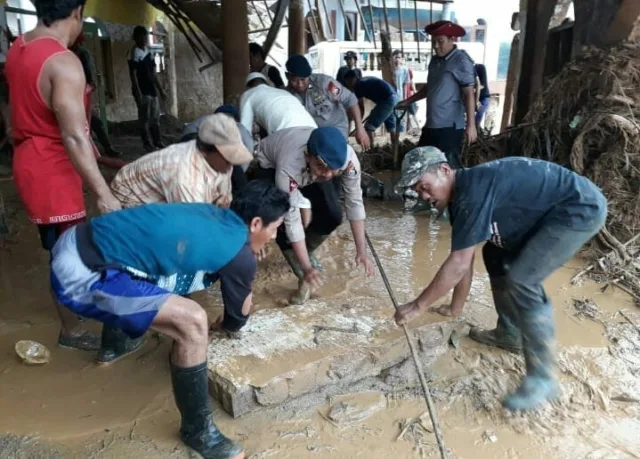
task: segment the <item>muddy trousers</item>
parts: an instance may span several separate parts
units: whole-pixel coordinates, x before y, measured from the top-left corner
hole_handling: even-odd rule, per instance
[[[557,391],[557,383],[555,379],[555,332],[552,306],[542,285],[543,281],[551,274],[572,258],[585,243],[598,233],[604,225],[606,217],[606,204],[603,199],[600,214],[577,227],[568,225],[563,221],[550,221],[543,225],[525,242],[520,250],[513,252],[504,250],[490,243],[486,244],[483,249],[483,258],[490,277],[493,296],[499,317],[497,327],[521,336],[526,366],[526,376],[517,391],[505,399],[504,406],[512,410],[526,410],[534,408],[546,400],[555,398]]]

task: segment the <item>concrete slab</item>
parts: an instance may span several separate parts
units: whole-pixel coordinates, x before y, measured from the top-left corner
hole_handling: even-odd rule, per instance
[[[365,296],[348,299],[312,300],[303,306],[260,310],[252,316],[239,339],[213,339],[208,350],[209,373],[211,394],[219,401],[227,412],[235,417],[264,408],[273,407],[334,385],[349,385],[366,378],[388,376],[392,367],[399,366],[414,372],[407,343],[402,330],[392,320],[393,311],[387,300]],[[432,314],[428,314],[412,323],[412,332],[417,340],[423,364],[428,367],[437,356],[445,351],[452,331],[463,329],[463,320],[453,320]],[[394,384],[406,387],[408,382],[396,376]]]

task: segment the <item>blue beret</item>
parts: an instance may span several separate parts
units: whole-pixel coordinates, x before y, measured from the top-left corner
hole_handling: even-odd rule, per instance
[[[214,113],[216,114],[220,113],[224,113],[229,115],[233,117],[235,121],[239,121],[240,119],[240,115],[239,111],[235,105],[230,104],[226,104],[226,105],[219,106],[215,111]]]
[[[295,76],[305,78],[309,77],[312,73],[312,69],[308,61],[304,56],[300,55],[293,55],[287,60],[286,65],[287,72]]]
[[[322,159],[330,169],[339,169],[343,168],[347,160],[347,141],[341,131],[334,127],[320,127],[311,132],[307,145],[309,153]]]

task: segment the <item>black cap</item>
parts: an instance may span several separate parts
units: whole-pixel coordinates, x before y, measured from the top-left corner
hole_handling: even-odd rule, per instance
[[[345,53],[344,59],[346,60],[350,58],[358,59],[358,56],[356,52],[352,51],[349,51]]]

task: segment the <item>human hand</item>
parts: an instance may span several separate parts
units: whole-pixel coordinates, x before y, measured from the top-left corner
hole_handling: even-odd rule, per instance
[[[418,304],[414,301],[413,301],[399,307],[396,311],[394,315],[395,320],[397,325],[404,325],[411,321],[422,313],[422,310]]]
[[[304,282],[308,284],[312,289],[314,291],[323,285],[323,281],[322,276],[320,272],[312,267],[307,270],[305,270],[303,278]]]
[[[476,127],[473,120],[472,120],[470,124],[467,127],[465,131],[465,140],[468,145],[470,145],[476,142],[477,140],[477,132]]]
[[[256,256],[258,261],[261,261],[265,259],[267,254],[267,252],[266,248],[263,248],[259,250]]]
[[[102,214],[114,211],[121,210],[122,208],[121,203],[110,193],[106,194],[108,195],[103,196],[99,196],[97,200],[97,206],[99,210]]]
[[[358,143],[362,148],[362,149],[366,151],[370,148],[370,140],[369,136],[366,131],[363,127],[356,129],[355,137]]]
[[[366,277],[372,277],[374,273],[374,267],[373,263],[369,257],[365,254],[356,254],[355,261],[356,263],[356,267],[363,266],[365,270]]]
[[[394,110],[408,110],[411,104],[406,100],[404,100],[399,102],[398,102],[394,108]]]

